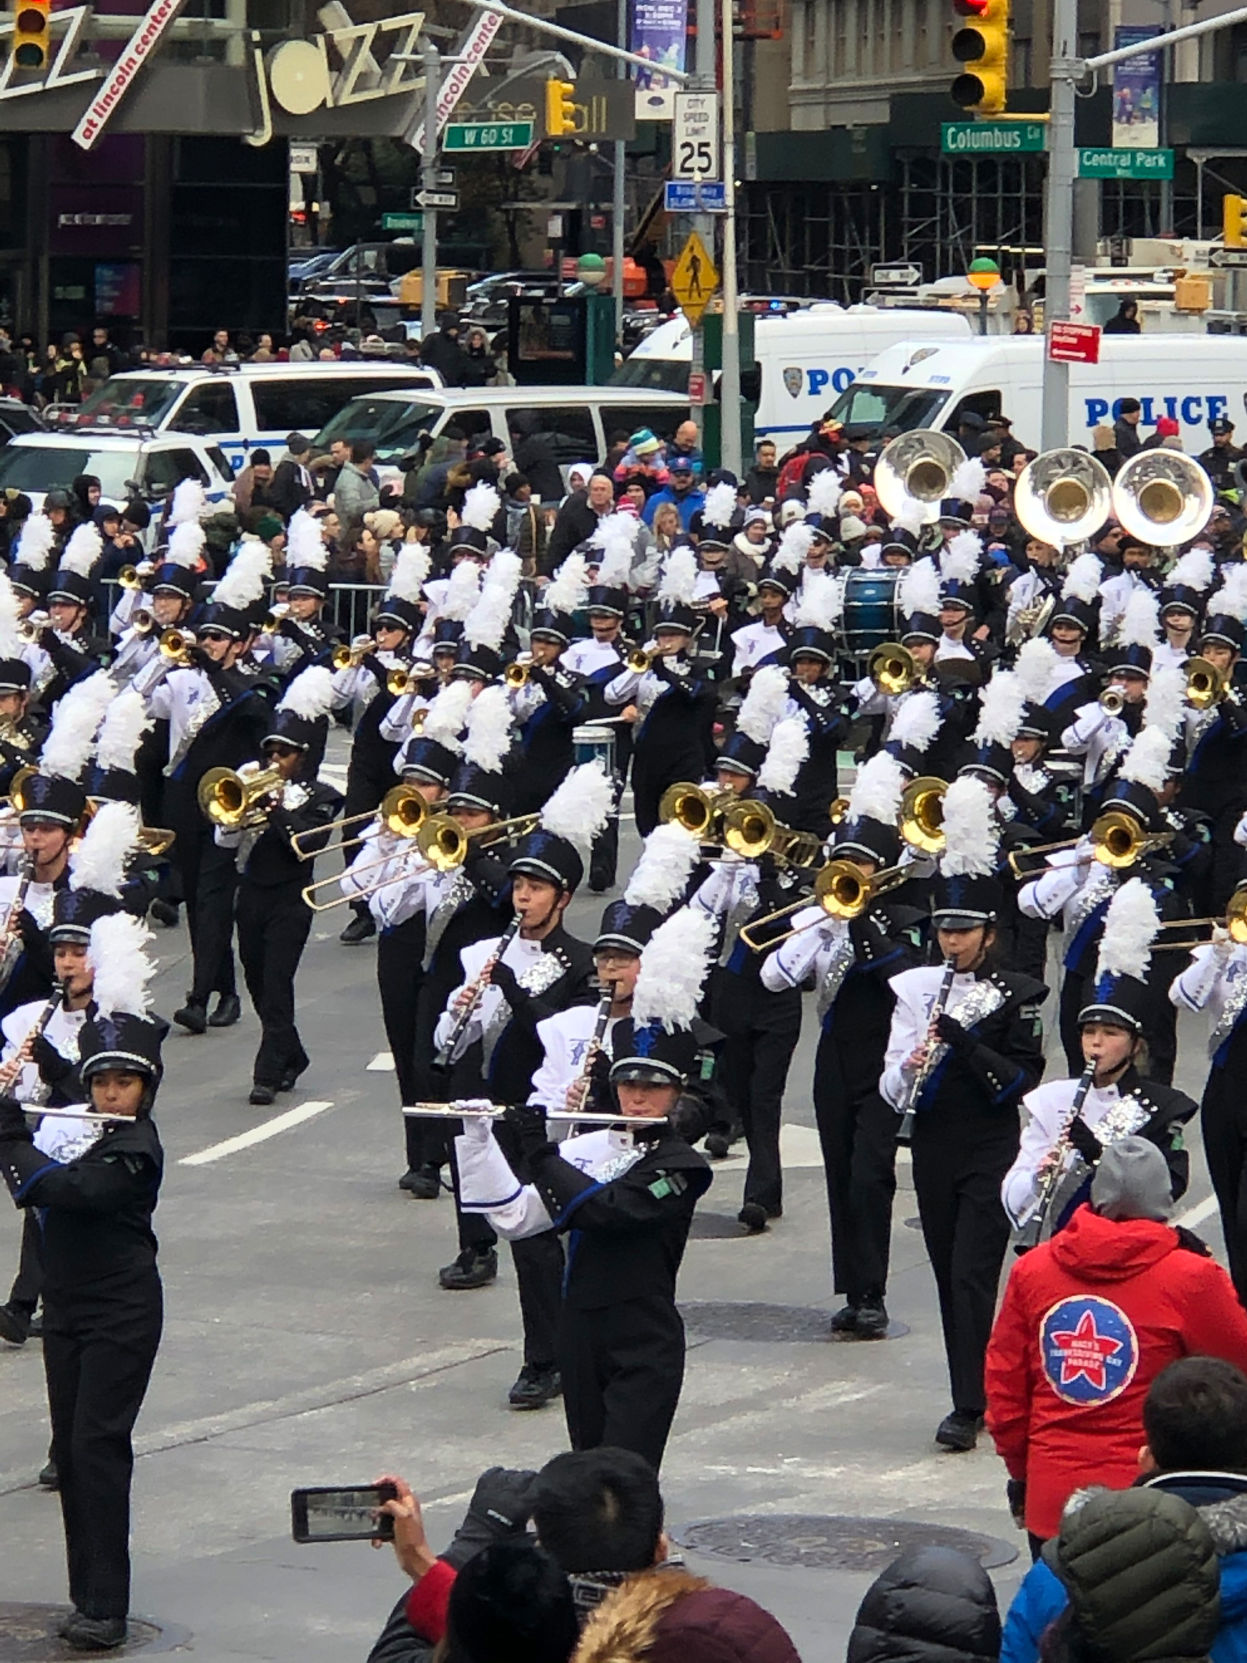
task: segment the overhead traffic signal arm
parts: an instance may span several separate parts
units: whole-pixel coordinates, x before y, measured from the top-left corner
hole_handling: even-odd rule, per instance
[[[547,136],[559,137],[574,133],[577,127],[575,108],[575,84],[559,79],[552,79],[545,82],[545,123]]]
[[[966,67],[953,81],[950,91],[954,103],[983,115],[998,115],[1006,110],[1010,25],[1010,0],[953,0],[954,14],[962,23],[953,36],[952,51],[955,60]]]
[[[50,61],[50,22],[51,0],[16,0],[13,33],[12,52],[15,65],[19,69],[40,71],[46,69]]]

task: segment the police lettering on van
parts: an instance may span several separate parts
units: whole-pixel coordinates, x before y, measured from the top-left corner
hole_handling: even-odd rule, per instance
[[[1140,427],[1154,427],[1159,417],[1166,416],[1189,427],[1201,427],[1227,412],[1229,401],[1227,396],[1219,394],[1182,394],[1158,396],[1141,394],[1124,396],[1111,402],[1101,398],[1089,398],[1085,400],[1087,428],[1092,428],[1107,419],[1116,420],[1120,415],[1124,397],[1136,396],[1142,408]]]

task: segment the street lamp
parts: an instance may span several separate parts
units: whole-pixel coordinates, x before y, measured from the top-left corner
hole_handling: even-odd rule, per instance
[[[1000,271],[995,261],[987,257],[979,257],[972,261],[967,270],[967,280],[979,293],[979,334],[986,337],[988,316],[988,295],[1000,280]]]
[[[576,267],[576,278],[591,292],[596,293],[606,281],[607,273],[605,262],[600,254],[591,252],[579,256]]]

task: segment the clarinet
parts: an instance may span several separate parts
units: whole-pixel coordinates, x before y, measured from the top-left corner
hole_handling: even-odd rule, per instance
[[[493,969],[504,955],[518,932],[522,921],[517,913],[508,925],[497,946],[478,974],[465,990],[466,1000],[446,1041],[439,1047],[434,1060],[434,1068],[443,1071],[448,1067],[456,1049],[476,1011],[490,980]]]
[[[56,982],[49,998],[31,1026],[16,1054],[20,1056],[21,1051],[32,1044],[44,1034],[52,1018],[63,1003],[65,996],[64,983]],[[27,1102],[33,1105],[42,1104],[52,1089],[40,1076]]]
[[[1048,1217],[1063,1171],[1065,1159],[1071,1148],[1069,1133],[1074,1122],[1079,1116],[1094,1079],[1094,1064],[1089,1063],[1079,1078],[1073,1100],[1071,1112],[1042,1172],[1035,1201],[1018,1222],[1014,1245],[1016,1251],[1023,1252],[1035,1246],[1042,1240]]]
[[[898,1132],[898,1143],[905,1146],[911,1141],[914,1124],[916,1103],[934,1068],[933,1047],[929,1046],[927,1059],[911,1080],[902,1109],[900,1126]],[[944,1013],[951,995],[956,969],[955,959],[950,957],[945,960],[941,984],[929,1018],[928,1033],[938,1018]]]
[[[592,1079],[593,1070],[598,1055],[602,1049],[606,1031],[611,1019],[610,1014],[614,996],[615,982],[609,981],[604,983],[595,1018],[593,1031],[574,1084],[588,1086]],[[586,1091],[584,1102],[589,1098]]]
[[[23,948],[23,942],[18,930],[19,919],[24,910],[29,889],[33,880],[34,868],[33,858],[27,857],[22,864],[19,881],[5,921],[3,937],[3,945],[0,949],[0,992],[7,986]]]

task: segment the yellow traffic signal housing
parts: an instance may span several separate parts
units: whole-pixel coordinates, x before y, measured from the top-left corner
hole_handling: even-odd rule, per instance
[[[968,20],[956,32],[952,41],[953,57],[966,68],[953,82],[950,90],[953,103],[982,115],[1000,114],[1006,110],[1010,27],[1010,0],[953,0],[957,18]]]
[[[1223,245],[1227,247],[1242,247],[1244,243],[1244,217],[1247,210],[1247,199],[1237,195],[1226,195],[1223,199]]]
[[[12,49],[15,66],[25,70],[42,70],[47,68],[51,57],[49,26],[51,0],[16,0]]]
[[[559,137],[574,133],[577,126],[575,114],[575,84],[555,78],[545,82],[545,121],[547,137]]]

